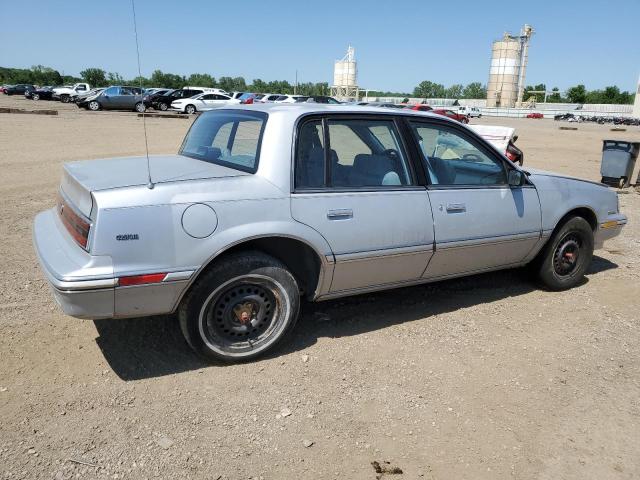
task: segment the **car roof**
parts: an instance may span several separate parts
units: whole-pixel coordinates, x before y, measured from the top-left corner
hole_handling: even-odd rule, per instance
[[[302,102],[304,103],[291,103],[287,104],[277,103],[262,103],[231,105],[224,107],[224,110],[259,111],[280,116],[287,117],[294,119],[304,116],[314,114],[340,113],[357,115],[363,113],[385,115],[398,115],[415,116],[419,118],[433,118],[444,121],[456,122],[441,115],[434,114],[430,112],[407,109],[394,109],[382,107],[368,106],[353,106],[342,104],[338,105],[332,104],[310,103]],[[214,111],[219,111],[223,109],[217,109]]]

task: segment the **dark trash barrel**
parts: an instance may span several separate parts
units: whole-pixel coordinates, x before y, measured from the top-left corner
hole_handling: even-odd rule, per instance
[[[640,142],[632,142],[617,140],[604,140],[601,167],[600,171],[602,178],[601,182],[610,185],[622,188],[630,186],[632,176],[635,164],[640,148]]]

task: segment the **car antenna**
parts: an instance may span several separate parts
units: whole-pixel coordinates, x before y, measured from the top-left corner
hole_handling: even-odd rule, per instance
[[[150,163],[149,154],[147,133],[146,124],[146,111],[143,111],[142,113],[145,144],[145,148],[147,167],[148,178],[148,182],[147,187],[152,190],[154,187],[152,180],[150,169]],[[135,0],[131,0],[132,7],[134,28],[136,45],[137,58],[137,62],[139,77],[138,76],[141,92],[142,90],[142,80],[140,58],[138,37],[136,17],[135,8]],[[142,95],[143,99],[142,101],[144,102],[144,95]]]

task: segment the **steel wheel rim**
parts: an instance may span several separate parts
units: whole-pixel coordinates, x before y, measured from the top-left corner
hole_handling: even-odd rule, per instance
[[[33,94],[32,96],[33,100],[39,100],[39,95],[37,94]]]
[[[553,262],[554,272],[561,277],[565,277],[570,275],[575,272],[577,266],[580,260],[581,240],[575,233],[569,233],[560,241],[553,255]]]
[[[226,282],[215,290],[203,304],[199,317],[199,329],[202,340],[210,349],[224,355],[240,357],[258,352],[267,348],[279,338],[279,333],[285,328],[285,321],[290,311],[290,304],[285,288],[272,278],[260,275],[246,275]],[[248,312],[248,318],[242,315]]]

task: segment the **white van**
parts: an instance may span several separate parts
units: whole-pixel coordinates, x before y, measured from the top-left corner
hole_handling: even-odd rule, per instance
[[[465,115],[469,117],[475,117],[480,118],[482,115],[479,108],[478,107],[464,106],[460,106],[458,109],[458,113],[461,114]]]

